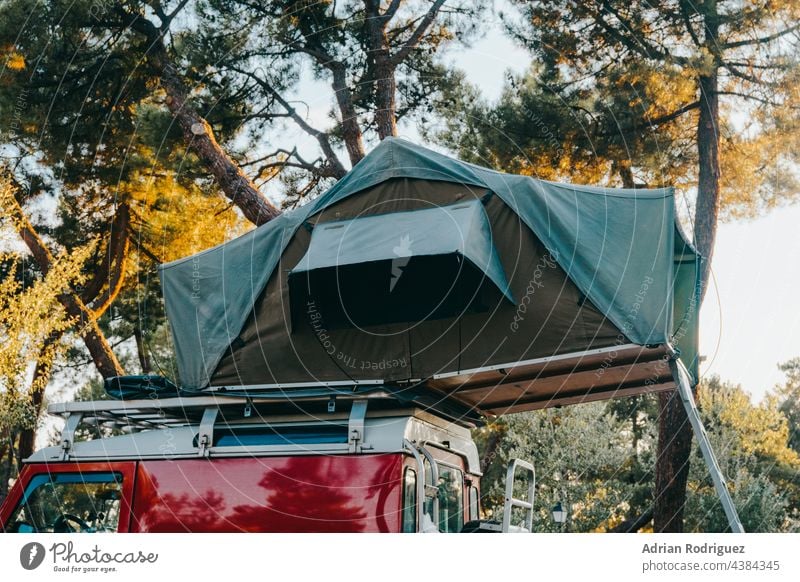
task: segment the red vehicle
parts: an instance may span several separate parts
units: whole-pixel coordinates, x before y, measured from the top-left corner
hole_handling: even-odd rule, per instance
[[[510,481],[526,479],[526,499],[512,499],[503,524],[479,522],[480,474],[477,450],[467,426],[418,409],[398,409],[395,401],[358,399],[337,403],[346,410],[336,412],[336,401],[303,403],[306,408],[271,413],[267,410],[286,405],[240,397],[200,397],[68,403],[51,406],[50,412],[67,417],[60,446],[42,449],[26,460],[23,471],[0,509],[0,524],[5,532],[337,532],[499,531],[512,529],[512,511],[516,506],[524,510],[514,520],[530,531],[532,514],[533,468],[515,461]],[[127,434],[81,441],[75,439],[88,425]]]

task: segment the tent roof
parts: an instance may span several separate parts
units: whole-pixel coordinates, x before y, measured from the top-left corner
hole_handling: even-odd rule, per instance
[[[383,141],[339,182],[315,200],[236,239],[193,256],[161,266],[160,271],[168,318],[172,327],[182,386],[197,389],[205,387],[221,358],[238,335],[292,236],[309,217],[346,198],[392,178],[416,178],[456,183],[485,189],[501,198],[535,234],[581,292],[625,335],[620,342],[646,346],[676,343],[689,370],[696,375],[697,289],[698,256],[676,223],[673,189],[609,189],[544,181],[525,176],[505,174],[470,164],[396,138]]]

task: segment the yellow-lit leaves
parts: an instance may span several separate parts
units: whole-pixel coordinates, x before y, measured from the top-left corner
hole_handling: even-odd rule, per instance
[[[155,171],[146,176],[138,175],[119,186],[120,191],[131,199],[138,218],[135,228],[139,231],[138,242],[161,262],[166,262],[187,256],[224,242],[242,234],[248,229],[249,225],[216,191],[206,192],[199,186],[182,184],[172,173],[165,171]]]
[[[10,70],[16,72],[24,70],[26,65],[25,60],[23,55],[16,51],[14,47],[7,46],[0,49],[0,54],[3,58],[5,67]]]
[[[726,434],[735,435],[735,441],[726,444],[744,453],[772,459],[780,463],[800,468],[800,458],[796,452],[788,447],[789,429],[786,417],[780,412],[778,401],[773,397],[768,397],[758,404],[753,404],[747,394],[739,387],[714,382],[712,386],[701,386],[698,391],[698,402],[705,415],[711,417],[712,431],[714,423],[730,429]]]
[[[31,362],[46,360],[52,361],[58,354],[60,345],[46,340],[55,334],[66,331],[73,325],[58,300],[59,295],[83,282],[82,268],[94,251],[95,242],[78,248],[70,253],[62,252],[56,255],[46,276],[36,278],[31,282],[23,283],[19,274],[20,256],[7,253],[0,255],[0,261],[5,264],[4,274],[0,280],[0,423],[12,423],[3,426],[24,426],[33,420],[25,417],[28,410],[28,393],[22,389],[26,382]],[[14,215],[13,190],[3,181],[0,185],[0,208],[5,216]]]

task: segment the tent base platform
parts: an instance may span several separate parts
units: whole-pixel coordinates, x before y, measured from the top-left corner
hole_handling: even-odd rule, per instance
[[[444,374],[424,382],[425,386],[439,392],[445,397],[481,411],[484,415],[497,416],[506,414],[670,390],[677,388],[669,366],[669,352],[666,346],[645,347],[631,344],[609,347],[456,373]]]
[[[202,390],[200,394],[251,396],[274,401],[286,400],[294,402],[332,398],[370,397],[376,399],[387,398],[429,408],[452,419],[471,425],[481,424],[483,419],[505,414],[674,390],[676,386],[669,364],[669,349],[666,345],[644,346],[626,344],[436,375],[431,378],[409,380],[405,382],[385,382],[379,379],[307,383],[225,386],[213,386]]]

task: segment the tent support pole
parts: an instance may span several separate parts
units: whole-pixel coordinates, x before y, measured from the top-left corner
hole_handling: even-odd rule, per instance
[[[744,529],[727,487],[726,480],[719,466],[707,434],[704,427],[692,393],[688,373],[682,362],[673,357],[670,361],[673,376],[677,385],[678,392],[698,441],[703,457],[711,475],[714,486],[721,502],[732,532],[737,533],[744,533]]]

